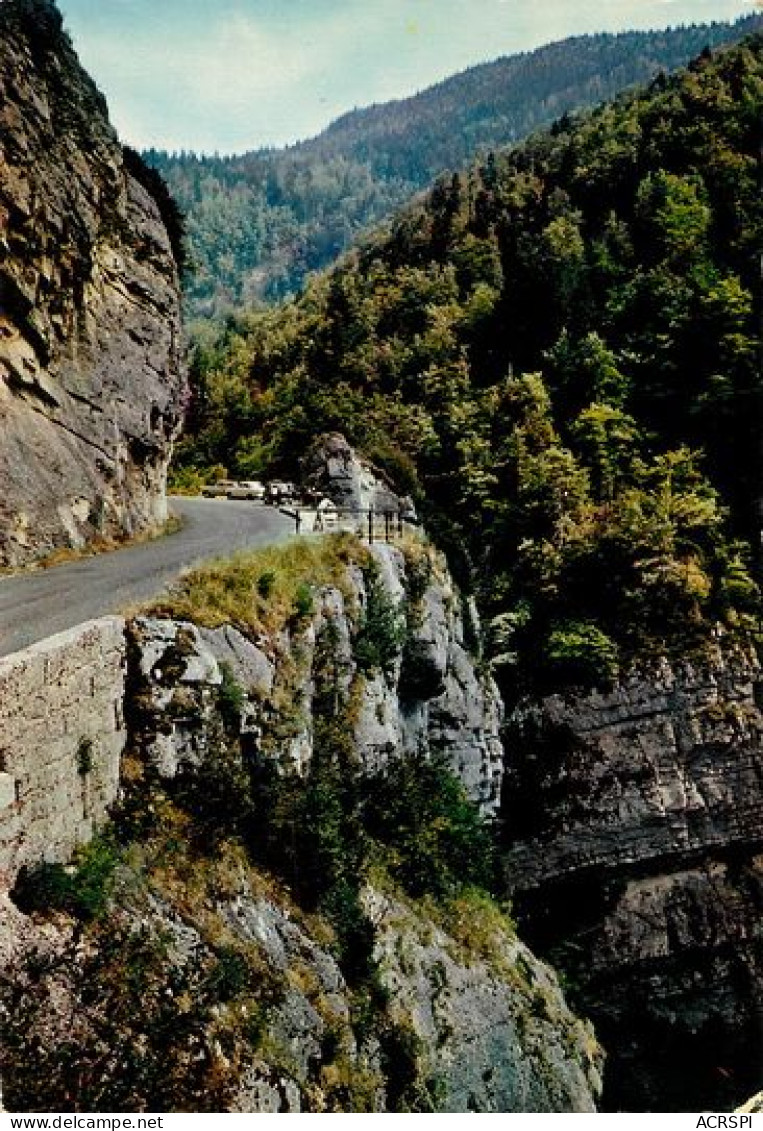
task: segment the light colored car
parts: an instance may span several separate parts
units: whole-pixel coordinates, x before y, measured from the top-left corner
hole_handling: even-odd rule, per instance
[[[262,501],[265,496],[265,487],[260,481],[242,481],[233,485],[228,492],[229,499]]]
[[[266,490],[268,501],[275,503],[280,503],[292,500],[296,495],[296,487],[292,482],[273,480],[267,484]]]
[[[211,484],[208,484],[202,488],[202,496],[209,498],[220,498],[229,496],[229,491],[239,485],[234,481],[223,479]]]

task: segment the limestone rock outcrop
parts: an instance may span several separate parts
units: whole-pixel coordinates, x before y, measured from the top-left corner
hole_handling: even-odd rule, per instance
[[[430,1088],[431,1109],[450,1112],[593,1111],[600,1084],[601,1052],[590,1027],[569,1012],[555,976],[515,938],[494,935],[495,963],[474,958],[448,934],[390,897],[368,887],[364,893],[364,905],[377,930],[376,950],[381,982],[391,1001],[391,1023],[413,1038],[422,1086]],[[290,1050],[291,1074],[271,1064],[253,1064],[245,1075],[234,1106],[239,1111],[301,1112],[305,1099],[325,1091],[331,1076],[322,1063],[327,1032],[339,1032],[348,1071],[363,1076],[374,1111],[395,1110],[395,1069],[404,1077],[406,1065],[383,1065],[385,1054],[377,1035],[359,1038],[353,1030],[348,985],[332,956],[313,941],[271,901],[242,898],[225,910],[226,921],[251,941],[257,941],[289,988],[271,1016],[273,1044]],[[313,972],[310,980],[287,977],[300,966]]]
[[[79,546],[94,537],[132,533],[161,523],[166,517],[165,484],[172,443],[179,427],[186,388],[182,371],[178,274],[168,233],[157,202],[133,174],[109,121],[104,100],[80,66],[62,27],[60,15],[51,0],[1,0],[0,5],[0,485],[0,565],[22,565],[60,546]]]
[[[340,433],[331,433],[319,438],[303,460],[302,471],[303,482],[306,487],[330,499],[340,511],[361,512],[373,510],[379,513],[403,511],[409,518],[414,514],[410,500],[400,498],[378,468],[373,467],[357,453]]]
[[[565,1111],[570,1112],[594,1111],[600,1088],[601,1053],[591,1027],[573,1015],[564,1001],[556,975],[509,932],[496,932],[480,958],[436,926],[419,918],[399,901],[374,891],[366,892],[366,905],[377,930],[376,952],[382,981],[393,1001],[392,1012],[409,1024],[421,1044],[426,1071],[439,1090],[439,1110],[451,1112]],[[467,935],[474,933],[474,924],[468,924]]]
[[[632,677],[610,691],[554,697],[515,712],[509,732],[502,812],[507,840],[506,877],[530,928],[530,941],[566,968],[579,989],[578,1006],[591,1015],[609,1053],[605,1102],[619,1110],[695,1110],[732,1104],[756,1089],[763,1057],[763,946],[759,932],[763,908],[762,810],[763,742],[760,665],[753,653],[721,642],[703,662],[659,665]]]
[[[139,619],[131,627],[141,681],[140,702],[145,715],[144,735],[148,757],[162,774],[172,777],[180,767],[200,764],[211,738],[201,719],[214,725],[216,694],[226,668],[242,692],[237,727],[257,747],[263,734],[279,733],[274,754],[284,766],[302,771],[309,765],[313,748],[312,704],[326,652],[321,642],[330,634],[332,679],[346,692],[360,668],[354,649],[358,623],[371,602],[385,601],[387,608],[397,612],[401,633],[386,671],[366,672],[349,723],[359,763],[370,772],[397,758],[442,755],[486,816],[496,815],[504,762],[500,735],[504,709],[492,678],[479,671],[478,659],[467,651],[467,631],[475,633],[474,611],[463,601],[439,558],[440,570],[426,581],[404,633],[402,608],[412,568],[395,545],[375,545],[370,551],[376,570],[374,583],[359,569],[350,566],[343,588],[325,587],[316,593],[312,618],[295,633],[254,643],[230,625],[212,631],[189,623]],[[273,698],[286,705],[287,726],[272,709]],[[294,655],[301,659],[295,670]]]
[[[456,939],[426,917],[426,910],[407,907],[369,887],[363,901],[376,923],[380,986],[390,1005],[380,1018],[359,1018],[353,993],[325,937],[311,935],[311,928],[270,881],[268,895],[249,884],[264,886],[263,877],[239,875],[232,889],[195,913],[185,896],[177,904],[146,891],[144,881],[123,870],[119,883],[125,901],[114,918],[124,938],[158,940],[168,983],[184,985],[197,970],[215,970],[221,953],[243,955],[255,971],[256,1031],[242,1047],[237,1016],[218,1004],[214,1024],[206,1014],[199,1030],[196,1064],[181,1065],[190,1078],[209,1060],[217,1060],[218,1095],[199,1094],[196,1109],[244,1113],[395,1112],[403,1110],[453,1112],[593,1112],[600,1089],[601,1050],[589,1025],[570,1012],[555,975],[510,933],[498,931],[481,941],[492,954],[479,956],[466,938]],[[11,1111],[25,1110],[25,1068],[17,1062],[19,1025],[4,1015],[9,999],[2,989],[16,983],[15,1005],[22,1003],[29,1028],[20,1037],[34,1041],[41,1060],[56,1063],[56,1043],[73,1037],[87,1049],[115,1028],[88,978],[107,962],[62,919],[52,922],[21,915],[12,903],[0,903],[0,939],[13,937],[14,945],[4,957],[4,987],[0,987],[0,1027],[15,1037],[0,1047]],[[188,1016],[200,1003],[177,1001],[178,1026],[187,1038]],[[113,1081],[113,1058],[104,1057],[103,1085],[119,1092],[121,1080]],[[131,1087],[136,1064],[125,1062],[125,1088]],[[164,1023],[172,1008],[172,995],[167,993]],[[166,1049],[176,1068],[175,1049]],[[253,1007],[239,1006],[239,1018]]]
[[[376,978],[363,999],[333,927],[315,908],[307,914],[275,876],[259,871],[240,844],[208,853],[198,849],[215,831],[173,821],[160,837],[167,797],[234,744],[245,767],[271,757],[285,769],[307,769],[313,755],[314,723],[328,663],[338,692],[353,686],[352,736],[359,766],[374,770],[395,759],[443,752],[483,811],[493,813],[500,789],[500,699],[467,647],[470,617],[438,555],[428,547],[407,557],[397,547],[357,548],[338,585],[316,587],[311,612],[286,630],[258,637],[228,623],[217,628],[158,618],[101,621],[4,661],[0,682],[7,692],[1,730],[11,745],[1,765],[14,795],[0,812],[0,931],[0,1066],[12,1110],[66,1109],[69,1062],[59,1051],[73,1041],[87,1064],[96,1063],[97,1094],[133,1110],[141,1096],[244,1113],[322,1111],[593,1111],[601,1089],[602,1052],[590,1026],[571,1012],[557,977],[517,938],[512,923],[487,899],[470,892],[446,909],[387,890],[376,875],[363,883],[358,897],[373,940],[368,947]],[[110,892],[109,919],[87,925],[23,900],[40,860],[67,866],[72,853],[106,822],[109,802],[140,835],[120,859]],[[407,630],[378,673],[363,675],[359,641],[374,604],[394,611],[407,601]],[[21,707],[47,727],[56,714],[56,744],[41,749],[37,730],[24,746]],[[95,1104],[86,1071],[73,1083],[82,1111]],[[126,1005],[119,986],[142,985],[139,1010]],[[137,809],[131,783],[140,780],[147,791]],[[134,956],[128,979],[124,954]]]

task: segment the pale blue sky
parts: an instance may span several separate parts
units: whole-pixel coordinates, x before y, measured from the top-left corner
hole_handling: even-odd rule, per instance
[[[283,144],[314,135],[345,110],[411,94],[472,64],[581,32],[653,27],[734,17],[754,10],[752,0],[58,0],[82,60],[109,100],[113,119],[124,140],[134,145],[230,152]]]

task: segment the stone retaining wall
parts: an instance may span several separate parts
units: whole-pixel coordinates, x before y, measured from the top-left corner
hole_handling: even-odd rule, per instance
[[[126,663],[125,621],[112,617],[82,625],[0,661],[0,892],[10,889],[21,866],[42,861],[68,861],[77,845],[88,841],[118,795],[120,758],[127,738],[123,715]]]

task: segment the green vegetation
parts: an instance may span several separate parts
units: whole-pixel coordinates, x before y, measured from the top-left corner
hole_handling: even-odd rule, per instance
[[[85,922],[100,918],[107,910],[112,892],[116,870],[120,862],[120,849],[112,837],[105,835],[96,838],[77,852],[70,868],[59,864],[42,863],[36,866],[22,868],[14,889],[13,898],[22,911],[28,912],[57,910],[66,912]]]
[[[587,686],[593,684],[604,684],[614,682],[619,672],[617,647],[611,639],[594,624],[587,622],[566,622],[551,632],[548,639],[547,660],[553,674],[561,683]]]
[[[345,566],[352,561],[363,567],[369,560],[369,552],[349,534],[338,534],[322,539],[296,539],[286,544],[238,554],[231,559],[188,572],[175,586],[170,594],[151,605],[148,614],[190,620],[208,628],[231,623],[252,636],[261,633],[274,635],[294,619],[298,621],[308,617],[312,611],[314,590],[327,585],[345,586]]]
[[[392,878],[410,897],[419,898],[428,895],[441,902],[461,896],[466,889],[478,887],[485,891],[493,890],[494,883],[491,836],[475,805],[468,800],[463,786],[442,761],[412,758],[391,763],[386,769],[370,777],[364,786],[363,823],[367,836],[379,846],[377,854]]]
[[[267,473],[293,476],[298,458],[320,432],[339,430],[415,495],[463,587],[474,587],[490,628],[492,654],[507,695],[577,683],[607,683],[635,659],[703,650],[719,624],[733,634],[754,631],[759,601],[747,545],[757,544],[761,415],[757,287],[763,219],[759,182],[760,123],[763,118],[763,41],[755,39],[716,56],[705,52],[687,71],[576,119],[565,117],[547,133],[449,178],[330,274],[311,281],[302,299],[275,311],[231,321],[220,337],[199,340],[194,361],[195,411],[180,463],[202,469],[227,460],[235,473],[250,458]]]
[[[187,767],[178,775],[171,793],[173,802],[193,819],[186,833],[198,848],[213,850],[232,834],[238,834],[252,816],[253,806],[248,783],[248,774],[235,741],[229,736],[230,732],[211,735],[204,761],[199,767]],[[139,797],[138,808],[142,805]]]
[[[303,906],[320,910],[335,928],[343,968],[350,979],[360,971],[367,976],[372,932],[360,909],[360,891],[370,872],[382,869],[397,887],[415,900],[427,896],[440,903],[461,897],[468,888],[478,886],[488,891],[493,885],[491,836],[460,783],[442,762],[411,759],[374,774],[363,774],[348,760],[352,753],[342,746],[342,726],[320,725],[318,744],[307,778],[280,775],[271,765],[260,766],[255,788],[251,842],[254,855],[284,879]]]
[[[731,24],[719,23],[666,30],[580,37],[472,68],[409,99],[346,114],[315,139],[281,151],[261,151],[232,158],[151,151],[144,156],[165,178],[187,217],[193,274],[186,282],[190,306],[194,314],[219,314],[259,300],[274,301],[299,291],[310,273],[331,264],[369,227],[380,222],[445,171],[463,167],[478,153],[513,143],[566,112],[614,97],[619,91],[684,64],[706,46],[716,47],[761,26],[758,16]]]
[[[378,567],[372,559],[365,570],[366,607],[363,612],[354,647],[354,655],[360,671],[369,676],[380,672],[388,679],[392,678],[395,662],[399,655],[404,638],[404,622],[400,609],[392,602],[379,575]]]
[[[76,756],[78,773],[84,778],[92,771],[94,764],[94,744],[92,739],[83,736],[79,741]]]
[[[266,600],[272,595],[276,579],[276,573],[272,570],[267,570],[261,574],[257,580],[257,591],[260,597]]]
[[[313,611],[314,605],[313,593],[311,584],[305,581],[300,583],[297,587],[294,600],[294,615],[299,621],[309,617]]]
[[[240,722],[241,714],[245,699],[245,691],[236,680],[233,672],[229,664],[224,663],[220,666],[222,681],[218,693],[218,709],[225,727],[233,731]]]

